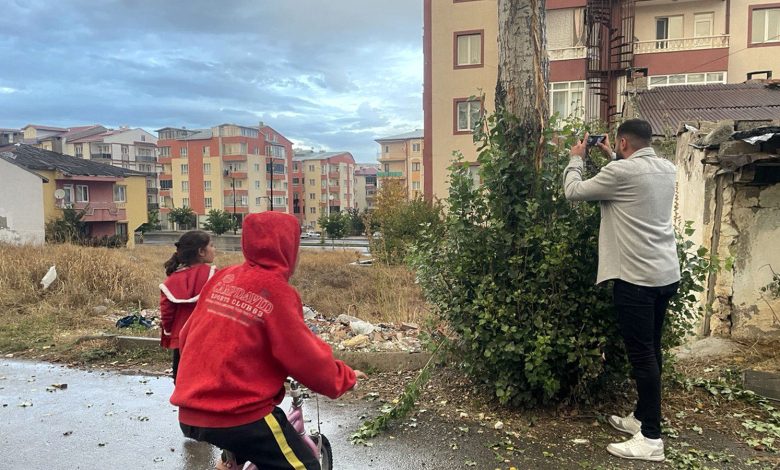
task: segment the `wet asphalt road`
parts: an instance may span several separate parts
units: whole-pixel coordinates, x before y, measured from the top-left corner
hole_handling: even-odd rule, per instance
[[[58,365],[0,358],[0,468],[18,470],[78,469],[89,470],[121,469],[198,470],[212,469],[217,453],[210,446],[185,439],[178,426],[176,410],[168,401],[173,388],[171,380],[166,377],[123,375],[111,372],[77,370]],[[437,439],[426,440],[382,437],[375,440],[373,447],[354,446],[349,443],[349,436],[359,425],[361,416],[371,412],[369,403],[352,400],[336,401],[320,398],[320,407],[323,432],[333,444],[335,469],[438,469],[463,468],[463,461],[448,454]],[[314,400],[308,400],[304,411],[309,420],[315,417]],[[54,384],[67,384],[67,388],[57,389]]]

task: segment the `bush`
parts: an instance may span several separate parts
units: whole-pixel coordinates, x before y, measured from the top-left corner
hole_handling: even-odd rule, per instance
[[[175,208],[170,210],[168,219],[178,225],[179,230],[188,230],[197,225],[197,216],[191,208],[187,207],[180,208]]]
[[[600,216],[598,203],[570,203],[563,197],[562,174],[569,159],[567,150],[583,123],[568,123],[554,136],[551,130],[545,131],[546,152],[540,169],[534,168],[532,147],[510,155],[504,149],[510,146],[503,132],[496,131],[496,123],[507,116],[493,116],[488,119],[489,129],[479,136],[482,185],[476,187],[466,164],[459,160],[452,166],[449,210],[441,227],[431,224],[415,246],[411,259],[425,294],[460,338],[458,345],[466,372],[491,387],[501,403],[514,405],[588,399],[616,373],[625,374],[627,364],[608,287],[595,285],[598,255],[597,246]],[[692,291],[701,290],[700,276],[689,272],[700,268],[697,253],[686,253],[683,267],[688,273],[681,291],[681,298],[688,299]],[[688,321],[670,321],[664,347],[676,344],[692,326]],[[691,305],[679,302],[671,308],[670,318]]]
[[[212,231],[216,236],[226,233],[226,232],[235,228],[235,220],[232,214],[226,211],[217,209],[213,209],[208,212],[207,218],[203,226],[204,230]]]
[[[442,209],[440,204],[427,202],[420,198],[407,201],[405,187],[397,180],[385,180],[378,192],[375,210],[367,216],[366,226],[375,227],[380,233],[375,237],[373,231],[368,233],[371,254],[383,262],[389,264],[401,264],[405,262],[411,246],[427,227],[439,227],[442,222]]]

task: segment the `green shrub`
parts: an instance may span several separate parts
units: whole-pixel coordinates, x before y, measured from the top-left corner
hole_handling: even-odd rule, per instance
[[[574,121],[545,130],[545,154],[540,170],[533,164],[533,148],[521,148],[519,154],[508,154],[505,149],[513,146],[496,127],[499,120],[513,118],[495,115],[488,118],[488,130],[475,136],[481,141],[479,156],[482,184],[476,187],[467,165],[459,158],[451,168],[449,210],[441,226],[430,225],[415,246],[411,258],[425,295],[458,336],[462,364],[470,375],[492,388],[501,403],[514,405],[588,399],[617,373],[624,377],[627,365],[608,286],[595,286],[598,256],[599,206],[595,203],[570,203],[563,197],[562,174],[569,159],[567,150],[585,126]],[[678,343],[692,325],[682,319],[669,322],[672,333],[666,336],[665,347]],[[700,277],[688,274],[680,296],[687,299],[691,291],[701,290]],[[697,253],[686,253],[683,269],[700,269]],[[670,317],[691,303],[677,302]],[[595,161],[587,170],[593,172],[604,161]]]

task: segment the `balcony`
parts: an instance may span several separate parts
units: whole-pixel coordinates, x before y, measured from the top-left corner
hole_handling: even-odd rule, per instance
[[[149,195],[159,194],[157,193],[159,192],[158,188],[147,187],[146,189],[146,193]]]
[[[160,208],[160,207],[159,203],[147,203],[147,206],[148,210],[159,210]]]
[[[377,172],[377,177],[386,177],[403,178],[404,176],[403,172],[401,171],[381,171]]]
[[[103,161],[111,161],[113,156],[109,153],[94,153],[90,154],[90,160]]]
[[[224,189],[223,191],[223,195],[226,196],[232,196],[235,191],[236,196],[248,196],[248,189],[237,188],[233,189],[234,188],[230,188],[228,189]]]
[[[643,41],[638,41],[634,43],[634,54],[661,53],[708,49],[729,48],[729,35],[720,35],[718,36],[712,36],[689,38],[670,39]]]
[[[585,46],[576,46],[574,47],[560,48],[552,49],[548,49],[548,57],[550,61],[581,59],[586,58],[586,52],[587,50]]]
[[[136,156],[136,160],[137,162],[148,163],[157,163],[157,158],[153,156]]]
[[[228,173],[226,177],[228,179],[234,178],[232,179],[239,179],[243,180],[247,179],[248,175],[247,172],[241,171],[233,171]]]
[[[228,162],[243,162],[247,161],[247,155],[245,154],[232,154],[230,155],[224,155],[222,156],[222,160]]]
[[[84,217],[81,219],[85,222],[112,222],[126,220],[127,218],[124,203],[104,202],[93,201],[95,202],[78,202],[70,204],[69,207],[78,210],[85,210]]]

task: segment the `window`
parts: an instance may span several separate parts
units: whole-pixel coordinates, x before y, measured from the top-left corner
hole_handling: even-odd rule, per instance
[[[222,145],[222,155],[242,155],[247,154],[247,143],[227,143]]]
[[[129,146],[127,145],[121,145],[121,153],[123,158],[127,158],[127,157],[129,154]]]
[[[76,202],[80,203],[83,202],[89,202],[89,190],[88,186],[84,185],[76,185],[75,190],[76,188]]]
[[[477,100],[467,101],[469,100],[456,100],[455,133],[461,133],[472,132],[478,121],[481,115],[481,101]]]
[[[417,143],[413,143],[415,144],[412,144],[412,151],[415,152],[419,152],[421,147],[421,144]]]
[[[235,188],[242,188],[243,185],[242,180],[235,180]]]
[[[179,156],[182,157],[187,157],[188,153],[187,152],[187,147],[185,146],[179,148]]]
[[[313,172],[315,171],[315,165],[309,165],[308,167],[308,171]]]
[[[255,179],[254,184],[255,189],[260,189],[261,185],[260,187],[260,181]]]
[[[687,84],[691,85],[721,83],[725,83],[726,72],[711,72],[709,73],[697,73],[685,74],[663,75],[649,77],[649,88],[652,88],[664,86],[683,85]]]
[[[389,153],[389,147],[390,146],[386,145],[384,147],[384,153]]]
[[[186,197],[182,199],[182,207],[186,208],[189,207],[189,198],[186,198]]]
[[[704,37],[708,37],[713,35],[714,13],[696,13],[694,16],[694,37],[699,38]]]
[[[188,174],[188,164],[181,164],[180,167],[181,173],[182,175],[187,174]]]
[[[160,180],[160,189],[163,190],[168,190],[172,189],[172,180]]]
[[[656,43],[656,49],[664,49],[669,48],[670,42],[669,40],[681,39],[683,36],[683,15],[678,16],[673,16],[656,18],[656,39],[658,40]]]
[[[295,172],[298,172],[299,170],[299,164],[296,162],[293,163],[293,168]]]
[[[482,66],[482,31],[472,31],[468,32],[455,33],[455,68]]]
[[[257,206],[261,205],[261,201],[262,197],[256,197],[255,200],[255,205]]]
[[[390,169],[390,165],[386,163],[385,165],[384,163],[384,171],[385,173],[389,173]]]
[[[126,194],[126,185],[114,185],[113,192],[114,202],[118,202],[123,203],[127,201]]]
[[[83,148],[82,144],[75,144],[74,147],[74,152],[76,157],[82,158],[83,152]]]
[[[413,181],[412,184],[412,190],[420,190],[420,182],[418,181]]]
[[[312,200],[316,200],[316,194],[314,193],[310,193],[309,195],[309,199]]]
[[[260,172],[260,165],[259,163],[255,163],[253,166],[255,172]]]
[[[182,192],[188,192],[189,190],[189,181],[186,180],[181,182],[181,186]]]
[[[210,175],[211,173],[211,163],[204,163],[203,166],[203,174],[206,175]]]
[[[315,207],[310,207],[310,213],[312,214],[316,214],[317,212],[317,208]]]
[[[300,183],[300,178],[292,178],[292,184],[295,185],[299,185]]]
[[[309,179],[309,185],[313,186],[316,185],[315,179]]]
[[[577,81],[575,82],[561,82],[551,83],[550,92],[550,108],[551,114],[557,113],[560,117],[565,118],[571,116],[584,117],[584,101],[585,81]]]
[[[205,158],[206,157],[210,156],[210,146],[206,145],[202,147],[202,154]]]
[[[204,183],[204,191],[208,191],[207,192],[212,190],[212,182],[209,180],[205,180]]]
[[[755,44],[762,43],[769,43],[780,42],[780,8],[757,8],[752,10],[751,23],[751,43]]]
[[[162,157],[168,157],[171,155],[170,152],[170,147],[168,146],[164,147],[160,147],[159,150],[159,155]]]
[[[211,208],[212,208],[213,204],[212,198],[211,197],[207,197],[205,198],[204,199],[204,207],[208,209]]]
[[[66,185],[61,188],[65,191],[65,195],[63,199],[63,203],[69,205],[73,203],[74,201],[74,190],[73,185]]]
[[[420,170],[420,165],[422,165],[418,162],[413,162],[411,166],[411,170],[414,172],[419,172]]]
[[[248,204],[248,196],[246,195],[241,195],[240,204],[242,206],[247,206]]]

